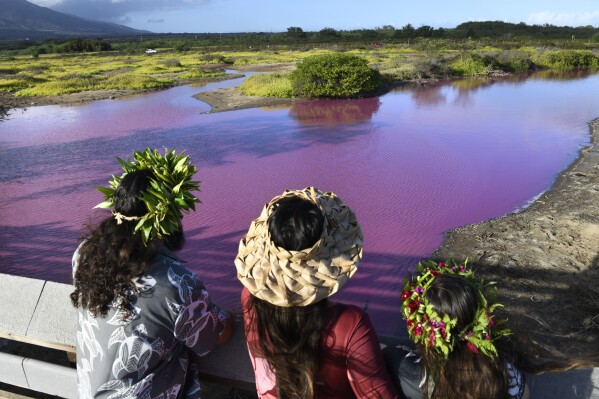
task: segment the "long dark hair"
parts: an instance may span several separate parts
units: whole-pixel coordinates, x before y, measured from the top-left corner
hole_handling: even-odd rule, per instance
[[[327,299],[302,307],[279,307],[252,296],[250,303],[254,315],[249,325],[256,331],[261,354],[268,362],[276,377],[277,396],[281,399],[315,398],[315,388],[319,383],[316,378],[318,372],[319,354],[321,347],[322,333],[330,318]],[[323,230],[324,217],[321,210],[311,202],[295,197],[289,197],[279,201],[269,218],[269,233],[274,244],[288,250],[302,250],[313,246],[320,237]]]
[[[120,225],[114,217],[110,216],[102,221],[96,229],[87,226],[90,230],[79,249],[78,266],[74,275],[74,290],[70,295],[73,306],[86,308],[94,317],[106,316],[111,306],[116,305],[126,319],[132,312],[130,295],[136,288],[131,280],[144,274],[148,269],[157,252],[157,242],[151,242],[145,245],[139,232],[133,232],[137,220],[123,220]],[[113,197],[115,212],[130,217],[139,217],[147,213],[147,208],[141,197],[154,175],[150,170],[129,172],[121,181]]]
[[[508,397],[509,381],[506,360],[506,355],[498,346],[499,356],[494,359],[481,353],[475,353],[467,348],[467,341],[456,338],[453,348],[445,360],[434,351],[421,350],[426,376],[424,387],[425,396],[432,398],[478,398],[501,399]],[[465,330],[473,322],[479,303],[476,289],[465,279],[459,276],[441,274],[434,279],[427,291],[426,298],[439,315],[447,315],[458,320],[453,330],[456,335]],[[429,384],[429,378],[435,383],[431,393],[429,389],[434,384]]]

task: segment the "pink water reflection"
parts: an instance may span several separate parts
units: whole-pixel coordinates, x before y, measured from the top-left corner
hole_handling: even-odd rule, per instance
[[[34,107],[0,124],[0,272],[70,282],[70,258],[83,224],[105,213],[89,210],[103,198],[93,187],[105,184],[110,174],[119,172],[114,156],[125,156],[146,146],[185,149],[199,166],[202,207],[184,220],[189,242],[182,255],[206,282],[218,302],[228,307],[237,307],[240,286],[235,277],[233,262],[239,240],[266,202],[286,188],[301,188],[310,185],[335,192],[356,211],[365,234],[365,256],[359,272],[336,298],[366,306],[380,331],[391,334],[398,330],[398,294],[401,281],[419,259],[428,255],[440,244],[445,230],[512,212],[550,186],[556,175],[574,160],[580,146],[589,142],[587,122],[598,116],[599,75],[573,80],[549,80],[499,81],[492,84],[453,83],[391,93],[378,99],[299,103],[288,109],[266,110],[257,109],[207,115],[208,106],[190,97],[199,90],[186,86],[131,99],[103,101],[72,107]]]

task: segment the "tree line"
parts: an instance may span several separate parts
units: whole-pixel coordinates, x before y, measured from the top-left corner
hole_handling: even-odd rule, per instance
[[[208,46],[294,45],[305,43],[349,43],[364,42],[379,45],[394,41],[409,42],[414,39],[429,38],[439,38],[460,40],[465,39],[500,39],[509,40],[518,39],[599,41],[599,28],[590,25],[575,27],[546,24],[542,25],[528,25],[524,23],[511,23],[499,21],[486,21],[482,22],[465,22],[453,28],[437,28],[427,25],[415,27],[410,23],[398,28],[388,24],[370,29],[340,30],[329,27],[325,27],[317,31],[306,31],[298,26],[291,26],[284,32],[209,33],[146,34],[142,37],[127,37],[112,39],[73,39],[62,42],[51,40],[41,44],[32,42],[11,44],[12,48],[25,48],[37,45],[40,52],[83,52],[138,49],[151,47],[162,48],[172,48],[177,51],[186,51],[195,47]]]

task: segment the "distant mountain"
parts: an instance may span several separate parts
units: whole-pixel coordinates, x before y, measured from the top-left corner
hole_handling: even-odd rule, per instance
[[[25,0],[0,0],[0,41],[13,40],[40,40],[54,38],[83,37],[108,37],[137,35],[150,32],[135,29],[120,25],[90,20],[59,12],[33,4]]]

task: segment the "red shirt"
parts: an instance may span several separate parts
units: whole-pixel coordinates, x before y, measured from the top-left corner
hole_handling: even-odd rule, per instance
[[[323,333],[322,349],[319,360],[318,381],[324,381],[324,385],[316,385],[318,399],[331,398],[398,398],[398,394],[388,374],[380,348],[379,341],[368,315],[358,307],[339,303],[330,303],[331,318]],[[244,315],[244,321],[249,352],[255,372],[257,392],[261,399],[276,399],[275,376],[265,359],[254,355],[260,353],[258,338],[254,327],[248,326],[252,314],[249,308],[250,292],[244,287],[241,298]]]

